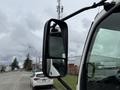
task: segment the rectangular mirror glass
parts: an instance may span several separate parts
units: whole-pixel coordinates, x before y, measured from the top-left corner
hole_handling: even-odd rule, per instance
[[[57,57],[61,58],[65,58],[65,53],[64,49],[63,38],[61,37],[50,36],[49,40],[50,38],[49,45],[49,55],[50,57],[54,57],[59,58]]]

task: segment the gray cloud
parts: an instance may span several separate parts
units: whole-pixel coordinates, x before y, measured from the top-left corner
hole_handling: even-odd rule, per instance
[[[7,33],[9,29],[9,25],[7,16],[0,10],[0,33]]]
[[[2,29],[0,29],[1,31],[0,35],[3,35],[0,38],[0,57],[2,57],[6,58],[6,57],[10,58],[7,60],[9,61],[11,57],[15,56],[20,57],[25,57],[28,52],[33,56],[37,56],[39,55],[40,57],[42,50],[41,51],[42,44],[42,38],[35,35],[33,32],[37,30],[38,31],[40,31],[41,23],[39,19],[38,17],[38,19],[33,16],[28,15],[26,18],[22,17],[21,17],[18,19],[13,21],[9,21],[10,24],[9,25],[6,19],[8,18],[3,16],[5,15],[3,14],[0,15],[1,20],[0,25]],[[31,48],[28,50],[29,45]],[[2,60],[5,60],[3,58],[2,58]],[[2,61],[0,61],[2,62],[4,61]],[[3,19],[5,20],[2,20]],[[2,34],[3,33],[5,34]],[[41,33],[40,34],[41,36]]]
[[[28,26],[28,28],[35,31],[36,30],[40,30],[41,28],[41,23],[40,19],[36,16],[32,14],[29,14],[25,19],[26,22]]]
[[[86,36],[87,35],[83,33],[85,32],[79,32],[72,29],[71,31],[70,29],[69,38],[69,55],[72,56],[70,55],[75,56],[79,55],[83,52],[82,51],[84,44]]]
[[[9,0],[1,0],[0,3],[0,9],[4,11],[5,12],[1,12],[0,10],[0,57],[4,56],[9,57],[16,55],[19,57],[24,56],[25,56],[28,51],[28,46],[32,47],[31,48],[30,51],[33,56],[34,56],[42,51],[42,40],[43,30],[44,24],[42,24],[51,17],[55,17],[56,19],[57,15],[56,10],[57,0],[50,1],[50,2],[47,0],[39,1],[41,0],[16,0],[11,1]],[[71,21],[69,29],[69,52],[70,50],[69,54],[74,56],[79,55],[81,54],[84,44],[86,36],[88,23],[89,22],[90,16],[94,16],[92,14],[88,17],[87,16],[88,19],[81,20],[81,16],[76,18],[77,19],[73,18],[74,20],[75,21]],[[73,1],[65,0],[64,2],[63,0],[64,6],[64,11],[63,15],[67,15],[82,7],[83,7],[83,5],[87,6],[87,4],[86,2],[91,2],[91,0],[85,1],[85,2],[81,2],[80,0]],[[72,6],[73,4],[74,2],[74,7]],[[78,26],[76,27],[74,29],[74,26]],[[77,31],[77,30],[81,30],[82,31]],[[78,25],[81,24],[83,25]],[[73,28],[72,26],[73,24]]]

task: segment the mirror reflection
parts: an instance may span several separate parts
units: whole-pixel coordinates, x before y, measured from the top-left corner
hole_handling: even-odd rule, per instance
[[[56,29],[51,29],[49,37],[49,43],[48,41],[49,45],[49,48],[48,46],[49,50],[49,56],[51,57],[64,58],[65,58],[65,52],[64,48],[65,50],[64,45],[63,38],[61,30],[59,27],[54,28]]]
[[[88,78],[90,78],[94,77],[95,71],[95,67],[94,63],[88,63]]]
[[[61,37],[50,36],[49,47],[49,55],[52,57],[56,57],[65,58],[65,53],[64,49],[63,38]]]
[[[63,76],[64,75],[66,71],[65,70],[66,66],[65,65],[65,60],[63,59],[48,59],[47,62],[47,72],[49,76]]]

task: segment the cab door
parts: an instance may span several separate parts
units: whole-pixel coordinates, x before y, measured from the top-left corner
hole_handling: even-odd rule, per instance
[[[112,8],[103,15],[102,16],[94,25],[92,28],[92,29],[89,34],[85,47],[84,52],[82,57],[82,61],[81,63],[79,81],[79,85],[78,89],[81,90],[120,90],[120,13],[119,9],[120,5],[118,4]]]

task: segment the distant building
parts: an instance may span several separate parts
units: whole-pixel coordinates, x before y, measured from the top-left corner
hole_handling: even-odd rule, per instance
[[[73,64],[68,64],[68,72],[69,74],[78,75],[79,71],[79,69],[77,65]]]

